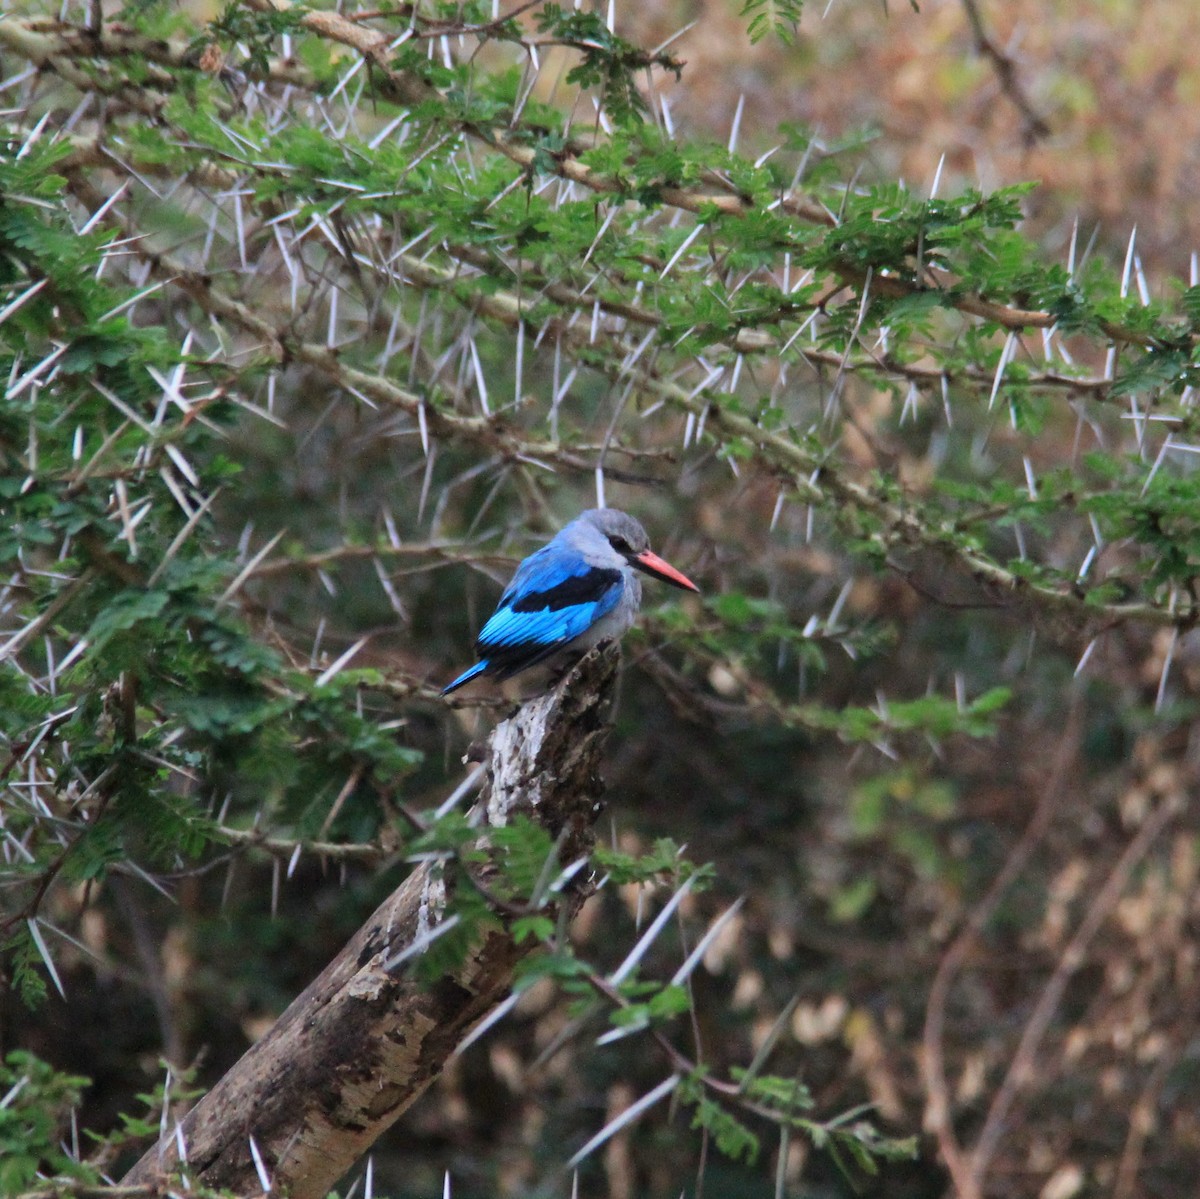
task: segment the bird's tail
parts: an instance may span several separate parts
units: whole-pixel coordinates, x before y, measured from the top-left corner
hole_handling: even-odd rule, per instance
[[[447,695],[465,684],[486,670],[489,665],[488,660],[483,660],[470,667],[442,689],[441,695]]]

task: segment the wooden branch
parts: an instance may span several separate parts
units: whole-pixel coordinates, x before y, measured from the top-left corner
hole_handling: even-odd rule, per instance
[[[397,955],[425,941],[444,919],[455,884],[455,871],[428,862],[412,873],[369,919],[335,959],[182,1122],[187,1161],[181,1164],[173,1129],[122,1180],[127,1187],[148,1183],[183,1167],[197,1183],[244,1195],[263,1190],[251,1145],[252,1139],[273,1186],[293,1199],[322,1199],[371,1144],[407,1110],[439,1073],[464,1036],[510,992],[516,964],[527,950],[510,935],[511,915],[501,910],[474,942],[459,967],[428,984],[413,977],[411,959],[388,968]],[[615,648],[590,652],[551,692],[529,701],[491,733],[485,753],[485,779],[478,805],[482,835],[523,811],[560,839],[560,859],[566,864],[590,851],[602,787],[597,775],[616,672]],[[572,916],[586,898],[586,887],[566,888],[560,901]]]

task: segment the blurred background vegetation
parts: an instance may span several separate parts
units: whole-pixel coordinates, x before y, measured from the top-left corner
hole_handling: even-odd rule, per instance
[[[756,1161],[729,1161],[667,1103],[623,1130],[580,1167],[580,1193],[613,1197],[895,1194],[1191,1196],[1199,1147],[1197,1006],[1196,593],[1200,493],[1193,475],[1200,80],[1188,7],[1167,0],[830,2],[751,40],[748,14],[721,0],[601,8],[586,27],[543,5],[494,26],[491,5],[389,6],[352,27],[387,32],[396,77],[345,42],[268,7],[9,3],[3,6],[4,473],[4,956],[0,1052],[27,1051],[88,1085],[28,1083],[54,1142],[111,1133],[171,1066],[211,1085],[329,960],[402,874],[409,813],[432,810],[458,784],[465,747],[508,707],[482,687],[460,705],[439,701],[516,561],[598,496],[639,516],[658,551],[702,585],[701,600],[649,593],[642,625],[626,639],[601,839],[636,854],[667,837],[716,870],[643,969],[665,978],[718,914],[745,897],[693,978],[693,1015],[665,1026],[681,1046],[725,1077],[778,1030],[769,1069],[805,1082],[824,1121],[865,1104],[884,1133],[918,1137],[915,1160],[883,1162],[874,1180],[795,1134],[783,1158],[767,1124]],[[668,1071],[644,1038],[595,1046],[605,1022],[574,1023],[569,999],[547,981],[453,1066],[371,1154],[375,1193],[472,1196],[569,1194],[568,1157]],[[602,889],[573,928],[575,951],[602,971],[619,963],[666,891],[633,884]]]

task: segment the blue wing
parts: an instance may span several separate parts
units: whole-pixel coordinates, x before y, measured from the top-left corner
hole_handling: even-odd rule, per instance
[[[495,610],[478,636],[476,648],[480,661],[443,689],[445,695],[482,673],[507,678],[541,661],[575,639],[618,605],[625,585],[621,571],[592,566],[574,554],[565,554],[553,542],[523,560]]]
[[[541,656],[543,651],[564,645],[579,636],[618,604],[623,590],[623,579],[620,570],[595,567],[576,557],[564,555],[547,545],[522,563],[495,611],[478,636],[477,649],[481,657],[533,652]]]

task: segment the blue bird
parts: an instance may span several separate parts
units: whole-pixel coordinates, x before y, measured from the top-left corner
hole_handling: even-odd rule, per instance
[[[633,517],[612,508],[587,510],[522,562],[475,643],[479,661],[442,689],[445,696],[480,675],[505,679],[565,652],[582,652],[604,641],[618,638],[632,625],[641,601],[641,583],[634,571],[640,571],[688,591],[700,590],[688,578],[650,551],[647,533]]]

